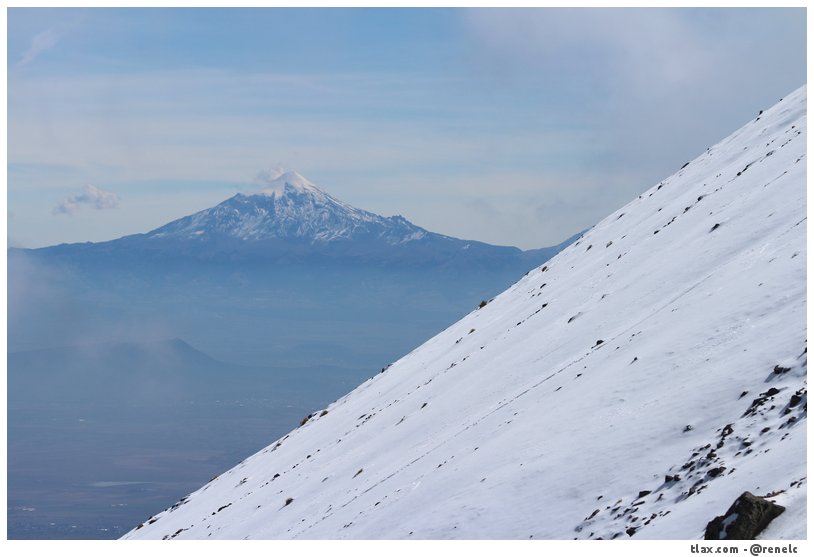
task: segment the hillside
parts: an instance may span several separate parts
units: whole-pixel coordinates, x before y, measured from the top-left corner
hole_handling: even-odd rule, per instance
[[[291,432],[127,534],[124,538],[324,538],[445,539],[700,538],[713,516],[723,513],[743,490],[771,497],[787,509],[763,534],[767,539],[806,537],[806,87],[801,88],[604,220],[542,267],[536,268],[484,307],[474,311]]]

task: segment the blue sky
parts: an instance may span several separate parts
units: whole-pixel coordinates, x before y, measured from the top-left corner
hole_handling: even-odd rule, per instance
[[[530,248],[553,244],[596,222],[802,84],[806,80],[805,9],[540,10],[323,9],[9,9],[8,14],[8,209],[10,245],[32,247],[66,242],[103,240],[143,231],[214,204],[239,191],[255,190],[257,173],[275,166],[297,171],[342,200],[385,215],[402,214],[420,226],[454,236]]]

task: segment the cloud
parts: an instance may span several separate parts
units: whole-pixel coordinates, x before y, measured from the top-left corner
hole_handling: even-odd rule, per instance
[[[57,44],[61,38],[59,34],[52,30],[47,30],[34,36],[29,47],[21,57],[17,64],[18,67],[26,66],[32,62],[44,52],[48,50]]]
[[[262,184],[266,184],[271,182],[283,175],[287,171],[286,166],[281,163],[277,163],[270,166],[269,169],[258,172],[255,178],[255,182],[258,182]]]
[[[71,215],[79,209],[83,205],[87,205],[99,210],[115,208],[119,205],[119,197],[116,193],[99,189],[92,185],[86,185],[82,193],[68,198],[60,203],[53,209],[52,213],[56,215],[63,214]]]

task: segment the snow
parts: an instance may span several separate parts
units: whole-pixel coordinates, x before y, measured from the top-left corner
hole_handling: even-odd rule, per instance
[[[266,180],[266,186],[260,190],[260,194],[271,196],[283,196],[288,191],[292,191],[298,193],[308,193],[318,195],[323,195],[323,192],[314,184],[295,171],[291,171],[282,174],[273,179]]]
[[[708,522],[724,512],[743,491],[768,496],[788,509],[762,535],[767,539],[805,538],[806,511],[806,87],[801,88],[672,175],[599,223],[581,239],[491,301],[414,350],[282,438],[127,534],[124,538],[533,539],[611,538],[700,539]]]
[[[404,244],[425,238],[429,232],[400,217],[386,218],[352,206],[328,194],[293,170],[268,180],[261,190],[252,194],[239,194],[214,207],[172,222],[147,234],[148,238],[205,239],[209,236],[224,236],[247,241],[280,238],[304,239],[314,243],[326,243],[363,237],[380,238],[390,245]]]

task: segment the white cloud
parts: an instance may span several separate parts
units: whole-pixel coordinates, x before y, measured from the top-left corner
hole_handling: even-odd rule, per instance
[[[17,63],[18,67],[26,66],[32,62],[44,52],[56,45],[60,41],[61,36],[52,30],[47,30],[34,36],[29,47]]]
[[[98,210],[108,209],[117,207],[119,203],[119,197],[116,193],[99,189],[92,185],[86,185],[82,193],[68,198],[61,202],[53,209],[52,213],[56,215],[63,214],[71,215],[79,209],[83,204],[94,208]]]
[[[260,171],[255,177],[255,181],[264,184],[270,183],[281,176],[286,172],[286,166],[281,163],[277,163],[270,166],[269,169]]]

